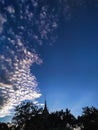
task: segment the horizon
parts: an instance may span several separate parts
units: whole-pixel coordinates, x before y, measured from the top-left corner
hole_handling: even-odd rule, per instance
[[[46,104],[49,114],[61,111],[63,110],[63,112],[67,111],[65,110],[68,109],[73,116],[74,116],[77,120],[79,116],[82,116],[83,112],[83,108],[89,107],[89,108],[93,107],[97,109],[98,109],[98,108],[97,108],[93,106],[84,106],[80,109],[82,110],[80,115],[77,115],[77,116],[73,114],[69,108],[61,109],[52,111],[51,112],[48,108],[48,106]],[[4,117],[0,118],[0,123],[12,123],[12,120],[13,116],[9,116],[11,115]],[[38,108],[44,108],[44,104],[45,105],[44,103],[43,107],[41,106],[42,107],[37,106],[40,107]],[[47,104],[47,101],[46,103]]]

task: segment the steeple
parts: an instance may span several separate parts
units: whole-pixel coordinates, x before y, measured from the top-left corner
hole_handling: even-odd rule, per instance
[[[49,115],[48,109],[47,106],[46,99],[45,97],[45,102],[43,112],[43,116],[46,117]]]

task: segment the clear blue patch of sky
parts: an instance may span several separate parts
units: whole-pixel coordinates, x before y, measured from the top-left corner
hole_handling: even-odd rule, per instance
[[[60,30],[59,35],[59,37],[55,44],[51,46],[45,46],[40,49],[41,56],[43,60],[43,64],[39,66],[34,65],[31,69],[32,73],[36,76],[39,83],[39,87],[43,95],[45,95],[46,95],[48,104],[50,110],[54,110],[68,107],[72,109],[77,103],[77,108],[75,108],[77,112],[75,113],[75,110],[73,110],[74,114],[77,114],[79,113],[81,105],[83,105],[82,107],[86,106],[87,105],[93,105],[97,106],[98,104],[97,98],[98,84],[98,31],[98,8],[91,7],[84,9],[80,9],[77,14],[76,12],[74,15],[69,21],[65,22]],[[44,96],[38,100],[42,102],[43,102],[44,98]],[[85,98],[87,97],[88,99]],[[78,103],[81,102],[83,103]]]

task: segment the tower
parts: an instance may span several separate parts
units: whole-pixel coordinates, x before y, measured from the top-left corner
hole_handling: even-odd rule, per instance
[[[47,107],[46,98],[45,101],[43,112],[43,116],[46,117],[49,115],[49,112]]]

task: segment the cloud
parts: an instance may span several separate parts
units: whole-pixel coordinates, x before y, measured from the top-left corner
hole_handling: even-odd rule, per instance
[[[6,21],[5,17],[1,14],[0,15],[0,34],[2,32],[3,28],[3,26]]]
[[[22,41],[21,43],[19,39],[17,41],[17,45],[20,46],[21,44],[21,48],[24,55],[24,58],[23,56],[21,60],[20,57],[16,56],[16,59],[14,55],[14,59],[14,63],[12,63],[14,67],[10,66],[10,71],[8,71],[8,73],[9,76],[7,80],[8,80],[10,84],[7,84],[6,81],[6,77],[5,79],[4,81],[0,83],[0,90],[2,94],[2,96],[3,106],[1,102],[1,108],[2,108],[0,112],[0,117],[2,117],[8,115],[13,110],[16,105],[21,104],[19,103],[25,100],[35,100],[35,99],[40,97],[41,95],[40,91],[36,88],[38,84],[37,83],[36,78],[35,76],[31,74],[30,69],[31,65],[36,62],[37,62],[41,63],[41,59],[40,61],[39,58],[37,54],[34,54],[30,52],[25,48],[24,47]],[[6,62],[8,63],[9,61],[12,62],[13,62],[13,60],[12,59],[8,60],[4,57],[2,57],[3,61],[3,63]],[[4,68],[5,70],[6,71],[7,71],[7,67],[4,63],[4,67],[2,69]],[[7,74],[6,72],[4,78]],[[13,68],[15,69],[12,69]]]
[[[27,100],[34,100],[40,97],[41,95],[40,91],[37,88],[38,82],[37,84],[36,78],[32,73],[31,75],[30,68],[33,63],[38,63],[40,64],[42,62],[40,58],[39,59],[38,54],[32,53],[28,50],[27,49],[24,45],[22,41],[18,38],[16,41],[12,42],[12,45],[10,45],[11,43],[11,41],[9,38],[10,43],[6,46],[7,45],[2,46],[3,51],[4,50],[1,56],[0,55],[1,61],[1,65],[0,63],[1,68],[0,87],[0,92],[2,93],[1,98],[2,99],[1,104],[1,108],[2,108],[0,112],[0,117],[2,117],[8,115],[13,111],[14,107],[22,102],[22,101]],[[6,54],[7,52],[8,56],[6,58]],[[6,52],[5,50],[6,48]]]
[[[14,107],[24,100],[32,100],[34,101],[41,96],[41,94],[38,88],[38,84],[35,76],[32,74],[30,69],[31,65],[35,63],[40,64],[42,63],[42,61],[37,53],[35,49],[35,45],[36,46],[42,45],[44,39],[48,42],[49,38],[51,42],[53,42],[53,38],[51,38],[51,32],[53,36],[53,32],[57,27],[57,18],[54,13],[51,9],[49,10],[47,5],[42,2],[42,7],[39,7],[41,3],[37,0],[29,0],[29,2],[28,2],[21,0],[17,0],[14,2],[8,3],[4,0],[0,2],[2,8],[0,8],[0,48],[1,46],[0,55],[0,91],[1,95],[0,100],[1,98],[0,105],[0,109],[1,107],[0,113],[0,117],[3,117],[8,115],[11,114],[11,110],[13,112]]]
[[[4,87],[5,88],[11,88],[13,86],[9,84],[6,84],[0,83],[0,88]]]
[[[9,6],[5,9],[11,14],[15,13],[15,9],[11,6]]]

